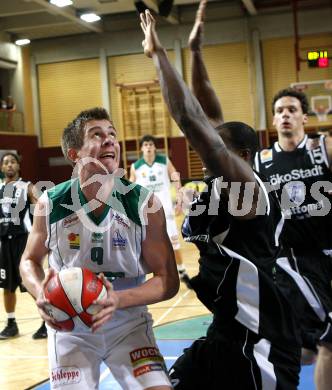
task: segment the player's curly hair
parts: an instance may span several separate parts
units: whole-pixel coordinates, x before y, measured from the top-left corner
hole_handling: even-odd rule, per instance
[[[94,108],[83,111],[77,115],[75,119],[67,125],[63,132],[61,142],[62,151],[65,157],[68,158],[68,149],[73,148],[79,150],[83,146],[85,130],[86,123],[92,120],[106,120],[111,121],[110,116],[106,109],[99,107]]]
[[[304,93],[293,88],[288,88],[286,89],[281,90],[273,97],[272,104],[272,110],[273,116],[275,113],[275,105],[276,101],[283,97],[287,97],[288,96],[296,98],[300,101],[301,107],[304,114],[307,114],[309,110],[309,103],[307,98],[305,94]]]

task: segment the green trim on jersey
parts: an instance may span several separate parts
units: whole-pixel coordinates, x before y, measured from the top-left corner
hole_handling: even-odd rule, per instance
[[[167,157],[164,155],[160,154],[156,154],[155,159],[151,165],[150,165],[142,158],[138,160],[134,163],[134,167],[135,169],[139,169],[141,166],[146,165],[151,167],[154,163],[158,163],[162,164],[167,165]]]
[[[85,210],[90,219],[97,225],[101,223],[108,213],[110,208],[124,214],[137,225],[142,226],[139,210],[145,203],[150,192],[145,188],[137,184],[129,182],[128,180],[120,178],[115,178],[115,185],[109,200],[108,203],[100,216],[97,216],[86,207]],[[73,179],[60,184],[47,191],[48,196],[52,203],[52,210],[49,218],[51,224],[63,219],[78,210],[87,203],[87,201],[78,184],[79,183],[78,179]],[[72,192],[77,193],[79,202],[74,205],[72,199]]]
[[[151,193],[150,191],[141,185],[132,183],[125,179],[121,178],[116,181],[115,190],[112,194],[113,200],[114,202],[116,198],[118,202],[123,205],[125,211],[125,215],[131,220],[138,225],[142,227],[142,223],[139,211],[146,202]],[[114,209],[121,212],[121,210],[119,210],[111,204]],[[128,187],[128,189],[125,188]]]
[[[71,187],[76,184],[77,180],[72,180],[72,179],[65,182],[59,184],[47,191],[47,194],[52,203],[51,204],[52,209],[49,218],[51,225],[59,220],[63,219],[67,216],[72,214],[73,210],[69,208],[64,207],[64,205],[72,206]]]

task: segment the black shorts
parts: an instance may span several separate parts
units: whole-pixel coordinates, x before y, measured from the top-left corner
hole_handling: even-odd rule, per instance
[[[208,332],[207,337],[196,340],[173,365],[169,372],[174,390],[200,390],[204,389],[215,390],[257,390],[261,389],[296,390],[299,382],[300,362],[300,348],[284,349],[273,345],[265,339],[261,339],[244,327],[240,330],[236,329],[236,334],[218,335],[216,331]]]
[[[301,325],[301,331],[303,347],[317,352],[317,344],[322,342],[332,343],[332,323],[328,313],[332,312],[332,290],[331,286],[332,272],[332,259],[320,253],[307,255],[298,255],[294,250],[291,255],[277,260],[277,276],[278,284],[286,296],[292,303]]]
[[[2,237],[0,240],[0,287],[12,291],[10,292],[15,292],[15,291],[19,285],[22,291],[26,291],[21,284],[21,279],[19,271],[19,266],[22,255],[26,245],[28,235],[24,234],[19,236],[10,238],[6,237]]]

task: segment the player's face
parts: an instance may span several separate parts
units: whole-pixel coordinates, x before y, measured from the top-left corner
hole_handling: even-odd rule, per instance
[[[277,130],[278,134],[282,134],[287,136],[291,136],[295,133],[298,133],[304,131],[304,125],[307,121],[307,115],[303,113],[300,101],[296,98],[291,96],[284,96],[276,101],[274,108],[275,111],[273,119],[273,124]]]
[[[144,141],[141,147],[142,154],[143,152],[143,157],[151,157],[155,156],[156,152],[156,148],[155,144],[151,141]]]
[[[79,159],[86,157],[98,160],[95,164],[89,164],[89,167],[86,167],[94,173],[97,171],[102,171],[101,163],[109,173],[113,173],[119,166],[120,160],[120,146],[117,137],[117,132],[110,121],[106,120],[92,120],[87,122],[85,130],[84,141],[82,148],[77,153],[78,160]]]
[[[8,155],[4,157],[1,169],[6,178],[10,179],[14,179],[18,177],[20,166],[16,159],[12,156],[10,155]]]

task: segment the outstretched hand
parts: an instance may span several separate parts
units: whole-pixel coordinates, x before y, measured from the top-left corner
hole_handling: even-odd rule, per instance
[[[140,24],[143,32],[145,36],[145,38],[142,42],[143,49],[146,56],[151,58],[154,52],[155,52],[163,48],[162,47],[155,29],[155,25],[156,23],[154,18],[148,9],[145,13],[141,13],[140,16],[141,23]]]
[[[207,0],[201,0],[197,11],[194,25],[188,39],[188,45],[191,50],[194,51],[200,50],[202,44],[203,32],[205,13],[206,6],[207,2]]]

